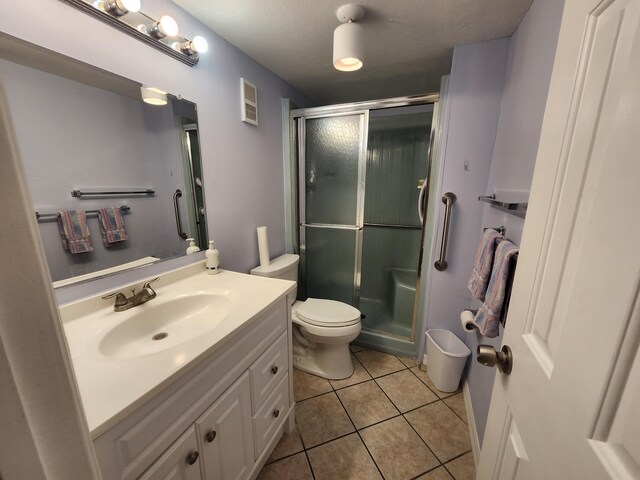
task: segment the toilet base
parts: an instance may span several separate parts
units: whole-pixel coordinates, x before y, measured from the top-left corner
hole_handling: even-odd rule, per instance
[[[305,355],[297,355],[294,348],[293,363],[294,368],[325,378],[332,380],[341,380],[349,377],[354,373],[354,368],[349,349],[349,344],[326,345],[319,345],[315,348],[305,347],[304,350]]]

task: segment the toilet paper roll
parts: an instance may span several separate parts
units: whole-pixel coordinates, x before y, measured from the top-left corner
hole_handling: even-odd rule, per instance
[[[268,243],[267,230],[267,226],[258,226],[257,229],[257,234],[259,254],[260,262],[260,266],[266,267],[270,265],[269,250]]]
[[[463,329],[466,333],[471,333],[476,327],[475,322],[474,324],[475,313],[469,310],[463,310],[461,313],[460,318]]]

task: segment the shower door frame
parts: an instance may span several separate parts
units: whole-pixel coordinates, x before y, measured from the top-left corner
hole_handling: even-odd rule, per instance
[[[432,94],[402,97],[291,110],[290,115],[290,122],[294,147],[292,151],[298,155],[297,166],[298,206],[292,210],[299,215],[290,220],[296,223],[299,238],[297,242],[302,263],[301,272],[305,272],[306,248],[304,233],[305,223],[305,199],[306,187],[304,178],[305,166],[306,135],[305,124],[306,119],[331,117],[366,113],[363,137],[360,144],[359,164],[357,222],[359,223],[356,238],[354,285],[354,304],[359,309],[362,259],[362,249],[364,233],[364,204],[368,140],[369,112],[375,110],[420,105],[433,105],[433,109],[429,145],[427,155],[427,174],[425,180],[432,183],[428,187],[429,191],[424,197],[424,216],[421,229],[419,255],[417,266],[416,293],[414,299],[411,338],[380,330],[367,328],[366,331],[416,345],[417,317],[423,300],[422,281],[423,264],[428,255],[424,256],[424,245],[429,207],[429,199],[436,179],[432,178],[433,170],[433,157],[439,129],[439,93]],[[306,272],[302,282],[306,284]]]
[[[369,110],[354,110],[356,111],[328,113],[316,115],[306,115],[301,117],[298,126],[298,180],[299,246],[302,265],[301,271],[305,272],[304,282],[301,290],[306,294],[306,228],[322,228],[355,231],[355,248],[353,301],[354,307],[359,308],[361,276],[364,214],[364,202],[366,171],[366,160],[368,136]],[[354,115],[361,116],[359,132],[360,136],[358,159],[358,173],[356,201],[355,225],[327,224],[314,223],[310,224],[306,223],[306,180],[305,176],[306,166],[306,120],[341,117]]]

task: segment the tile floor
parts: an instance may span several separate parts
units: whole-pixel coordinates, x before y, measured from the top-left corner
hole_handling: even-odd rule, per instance
[[[283,437],[260,474],[257,480],[372,480],[376,479],[397,480],[474,480],[475,472],[462,392],[446,393],[437,390],[425,372],[419,370],[415,360],[351,346],[355,370],[350,379],[331,381],[293,369],[297,427],[295,431]]]

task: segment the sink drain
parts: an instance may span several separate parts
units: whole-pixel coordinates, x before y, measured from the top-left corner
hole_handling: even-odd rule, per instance
[[[168,333],[164,332],[163,332],[153,335],[152,339],[155,341],[161,340],[166,338],[168,335]]]

